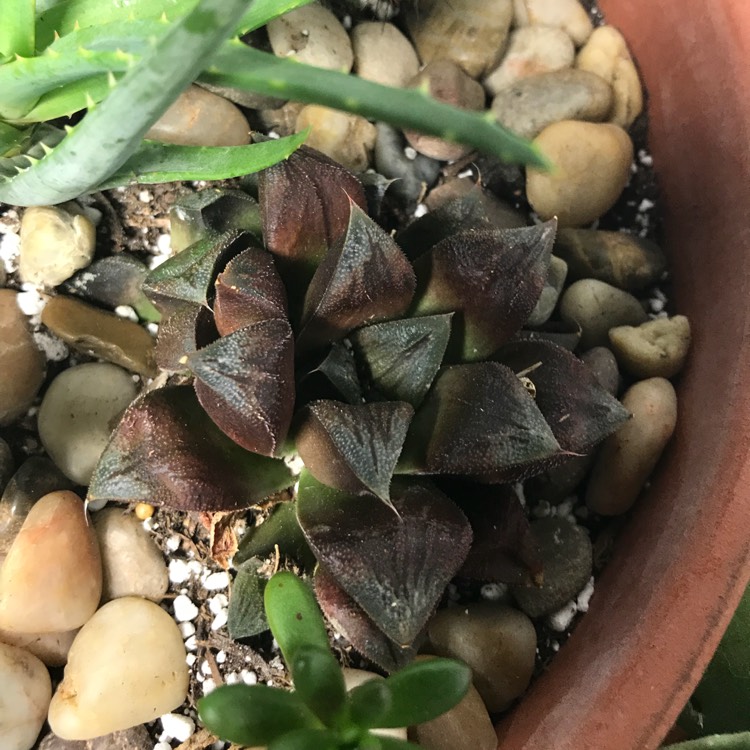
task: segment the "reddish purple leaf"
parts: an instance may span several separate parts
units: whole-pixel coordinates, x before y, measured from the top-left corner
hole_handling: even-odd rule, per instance
[[[414,263],[418,281],[416,315],[454,312],[449,352],[464,361],[475,361],[488,357],[520,329],[534,308],[544,286],[547,276],[557,222],[553,220],[539,226],[515,229],[461,232],[441,241]]]
[[[259,178],[259,194],[265,243],[270,252],[289,261],[313,268],[322,260],[329,247],[343,236],[349,223],[350,200],[366,211],[367,204],[364,190],[357,178],[342,166],[315,150],[303,146],[287,159],[261,172]]]
[[[396,478],[391,488],[391,499],[396,512],[370,497],[359,497],[321,485],[306,471],[301,475],[297,503],[297,511],[300,524],[316,556],[338,583],[371,618],[377,627],[398,645],[407,646],[414,642],[438,603],[446,586],[465,559],[471,542],[471,531],[467,519],[450,499],[427,482]]]
[[[128,407],[103,453],[92,477],[89,489],[89,500],[141,501],[179,509],[215,512],[245,508],[291,485],[294,478],[283,461],[264,457],[244,450],[220,431],[203,410],[191,386],[165,387],[148,393]]]
[[[363,610],[336,582],[324,566],[319,565],[315,573],[314,584],[317,601],[330,624],[349,641],[355,649],[387,672],[397,671],[413,660],[417,651],[411,646],[402,647],[393,642],[381,631],[376,626]]]
[[[308,350],[342,338],[349,331],[362,325],[397,317],[407,309],[412,299],[416,283],[411,265],[390,236],[352,202],[349,222],[345,236],[332,246],[315,273],[305,296],[301,330],[297,346]]]
[[[217,279],[215,285],[214,315],[218,332],[224,336],[246,326],[274,318],[287,318],[286,291],[274,264],[273,257],[265,250],[251,246],[229,262]]]
[[[156,363],[159,368],[171,372],[179,372],[188,370],[187,359],[189,354],[215,340],[218,336],[214,323],[213,317],[208,309],[202,305],[190,302],[183,302],[161,320],[156,341],[155,352]]]
[[[318,481],[340,490],[357,494],[372,493],[389,504],[389,486],[414,411],[409,404],[402,402],[386,402],[352,405],[336,401],[322,400],[308,404],[296,436],[297,449],[308,470]]]
[[[293,332],[285,319],[271,319],[248,326],[221,338],[189,356],[187,364],[196,377],[195,388],[199,401],[211,418],[222,431],[247,450],[269,456],[275,453],[286,436],[292,417],[294,402]]]

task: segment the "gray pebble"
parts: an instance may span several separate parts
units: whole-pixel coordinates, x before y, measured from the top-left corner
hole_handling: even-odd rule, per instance
[[[540,326],[550,318],[556,306],[567,276],[567,265],[565,261],[552,254],[547,279],[534,309],[526,322],[526,326]]]
[[[592,279],[584,279],[573,283],[563,294],[560,303],[560,314],[563,320],[578,324],[582,329],[580,347],[584,351],[595,346],[606,346],[609,342],[608,333],[611,328],[623,325],[639,325],[648,319],[647,315],[640,303],[634,296],[604,282]]]
[[[516,83],[499,91],[492,101],[491,110],[501,124],[527,138],[534,138],[550,124],[565,120],[604,121],[611,107],[612,101],[611,87],[597,75],[576,69],[568,69],[548,73],[544,73],[524,78]]]
[[[536,648],[536,633],[533,625],[526,615],[507,605],[488,602],[482,602],[440,610],[428,624],[428,635],[430,644],[436,655],[463,660],[472,670],[474,684],[483,699],[488,710],[492,712],[503,710],[526,689],[533,672]]]
[[[591,370],[602,387],[612,395],[616,396],[620,388],[621,379],[616,358],[612,351],[606,347],[602,346],[598,346],[589,350],[581,355],[581,359]]]
[[[667,267],[666,256],[654,242],[625,233],[574,228],[562,228],[557,234],[554,251],[568,262],[570,279],[574,281],[584,278],[594,278],[630,292],[638,292],[660,280]]]
[[[581,527],[562,518],[551,517],[532,522],[531,528],[540,546],[544,567],[544,584],[540,587],[530,587],[512,586],[512,592],[520,608],[530,617],[537,618],[557,611],[581,590],[590,579],[593,565],[592,546],[587,532]]]

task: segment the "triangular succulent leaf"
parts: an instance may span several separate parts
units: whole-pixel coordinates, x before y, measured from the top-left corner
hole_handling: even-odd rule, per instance
[[[210,311],[201,304],[193,302],[183,302],[170,305],[170,312],[164,316],[159,326],[155,349],[155,359],[159,368],[169,372],[179,372],[188,370],[187,362],[189,354],[215,340],[218,336]]]
[[[333,343],[327,353],[318,359],[317,363],[301,376],[299,394],[304,401],[314,398],[343,398],[348,404],[360,404],[364,402],[362,385],[358,374],[354,354],[350,343],[347,339]],[[309,398],[304,398],[307,393],[312,394]]]
[[[264,457],[244,450],[217,428],[201,407],[192,388],[188,386],[171,386],[146,393],[127,408],[104,451],[91,479],[89,500],[141,501],[182,510],[215,511],[245,508],[293,484],[293,476],[283,461]]]
[[[227,629],[231,638],[236,640],[257,635],[269,629],[268,621],[265,616],[263,604],[263,593],[267,580],[257,572],[262,565],[261,561],[257,559],[249,559],[240,566],[235,559],[235,564],[238,568],[231,590],[228,609]]]

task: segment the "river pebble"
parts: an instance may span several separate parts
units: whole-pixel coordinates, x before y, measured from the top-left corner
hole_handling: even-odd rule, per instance
[[[605,119],[612,106],[612,91],[610,86],[595,74],[575,69],[567,69],[527,77],[499,91],[493,100],[491,110],[501,124],[527,138],[534,138],[549,125],[565,120],[601,121]]]
[[[0,571],[0,628],[16,632],[60,633],[80,627],[92,616],[99,602],[102,584],[102,573],[99,549],[93,529],[89,523],[81,499],[69,490],[49,493],[33,506],[11,547]]]
[[[508,36],[513,15],[512,0],[452,0],[448,2],[441,0],[426,0],[407,9],[406,22],[421,61],[426,64],[438,60],[451,60],[473,78],[483,77],[496,66]]]
[[[564,29],[578,46],[582,45],[590,36],[593,30],[593,25],[585,9],[578,0],[513,0],[514,10],[514,25],[518,27],[533,25],[551,26]]]
[[[26,209],[21,219],[20,238],[19,275],[21,281],[53,287],[68,279],[74,272],[89,265],[93,257],[95,246],[95,227],[87,217],[70,213],[58,207],[34,206]]]
[[[663,378],[651,378],[639,382],[630,387],[622,399],[623,406],[633,414],[633,418],[603,442],[598,454],[587,489],[586,501],[590,509],[603,515],[617,515],[625,512],[633,506],[646,481],[654,469],[675,428],[677,417],[677,398],[673,387],[669,381]]]
[[[154,745],[147,728],[143,724],[126,730],[90,739],[85,741],[65,740],[51,733],[46,736],[39,746],[39,750],[150,750]]]
[[[140,522],[131,514],[120,508],[109,508],[95,514],[94,525],[101,551],[103,574],[102,602],[126,596],[140,596],[158,603],[162,600],[167,590],[169,582],[167,567],[163,557],[152,536],[147,533]]]
[[[354,70],[360,78],[389,86],[403,87],[418,73],[420,65],[416,52],[410,41],[392,23],[364,22],[356,25],[350,34],[354,53]]]
[[[533,209],[545,220],[557,215],[560,227],[579,226],[592,222],[613,206],[628,182],[633,155],[633,144],[626,132],[616,125],[566,120],[547,126],[533,142],[556,167],[553,172],[543,172],[527,167],[527,197]]]
[[[181,94],[144,136],[148,139],[167,143],[194,146],[239,146],[249,144],[251,135],[250,128],[243,114],[235,104],[197,85],[191,85]]]
[[[105,363],[89,363],[66,369],[52,381],[44,397],[38,413],[38,427],[41,440],[50,456],[61,471],[72,480],[81,485],[87,485],[102,452],[120,415],[136,396],[137,388],[129,373],[117,366]]]
[[[593,279],[582,279],[570,285],[563,294],[560,303],[560,315],[564,321],[578,324],[582,329],[580,347],[582,351],[598,346],[605,346],[609,344],[609,329],[624,325],[639,325],[647,321],[648,317],[640,302],[632,295],[604,282]]]
[[[691,339],[690,325],[687,317],[680,315],[652,320],[635,327],[623,326],[612,328],[609,333],[610,342],[617,359],[626,371],[638,378],[649,378],[653,377],[672,378],[680,372],[688,355]]]
[[[491,602],[480,602],[440,610],[428,624],[428,636],[431,649],[438,655],[462,660],[472,668],[474,684],[490,712],[503,710],[526,689],[533,672],[536,647],[536,633],[533,625],[526,615],[507,605]]]
[[[365,118],[318,105],[308,105],[299,110],[294,131],[299,132],[311,127],[311,132],[306,141],[307,146],[320,151],[352,171],[362,172],[369,166],[374,148],[377,134],[376,128]]]
[[[37,348],[25,317],[17,304],[17,293],[3,288],[0,292],[0,384],[0,426],[9,424],[25,413],[33,401],[43,381],[45,372],[45,361],[43,355]]]
[[[153,602],[137,597],[124,597],[105,604],[82,628],[72,646],[62,682],[56,690],[49,708],[49,723],[54,733],[65,739],[82,740],[124,729],[153,720],[176,709],[186,697],[188,685],[188,670],[184,645],[180,631],[170,615]]]
[[[438,60],[427,64],[424,69],[408,84],[414,88],[425,88],[434,99],[463,109],[476,110],[483,110],[485,97],[483,87],[454,63],[448,60]],[[471,152],[471,147],[408,129],[403,132],[410,145],[418,152],[432,158],[442,160],[455,160]]]
[[[58,296],[50,300],[42,312],[42,323],[66,343],[72,347],[89,355],[103,359],[147,377],[153,377],[156,373],[154,358],[154,340],[145,329],[136,323],[92,306],[72,297]]]
[[[587,532],[580,526],[560,517],[548,517],[532,522],[531,528],[540,547],[544,568],[544,579],[542,587],[530,586],[513,586],[511,590],[520,608],[530,617],[535,618],[550,614],[558,610],[587,584],[591,576],[593,565],[592,545]]]
[[[539,74],[552,72],[572,67],[575,57],[575,47],[569,35],[561,29],[547,26],[527,26],[511,32],[507,49],[500,64],[484,81],[485,89],[493,95],[525,78]]]
[[[0,744],[4,750],[31,750],[44,723],[51,696],[51,682],[47,669],[41,661],[31,654],[17,647],[0,643],[0,681],[3,699],[0,703]]]
[[[608,118],[610,122],[627,129],[643,110],[643,91],[638,73],[624,38],[620,32],[612,26],[607,25],[596,28],[582,49],[578,53],[575,63],[576,67],[596,74],[609,83],[613,91],[613,106]]]
[[[19,647],[24,649],[38,658],[46,665],[52,667],[61,667],[67,662],[67,656],[78,629],[71,630],[59,633],[21,633],[0,629],[0,642]]]
[[[273,52],[280,57],[289,57],[313,66],[345,72],[349,72],[353,67],[354,55],[349,37],[343,26],[332,12],[317,3],[313,3],[287,13],[269,22],[266,27]]]
[[[570,280],[575,281],[584,278],[595,278],[630,292],[639,292],[659,281],[667,268],[666,257],[658,245],[650,240],[622,232],[604,231],[576,228],[563,228],[558,232],[555,242],[555,253],[568,261]]]

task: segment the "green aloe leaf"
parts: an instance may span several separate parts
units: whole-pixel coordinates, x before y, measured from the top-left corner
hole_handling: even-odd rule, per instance
[[[198,701],[199,717],[204,726],[222,739],[248,746],[266,745],[289,732],[299,729],[320,727],[320,723],[295,693],[263,685],[223,685]]]
[[[447,314],[385,322],[365,327],[353,332],[349,337],[359,362],[378,393],[387,400],[409,402],[415,409],[420,405],[440,367],[450,336],[452,314]]]
[[[331,247],[315,273],[305,296],[301,329],[298,339],[298,347],[308,350],[341,338],[353,329],[367,323],[373,323],[400,316],[408,307],[414,294],[415,280],[411,265],[390,236],[373,221],[355,204],[351,202],[349,220],[345,235]]]
[[[486,358],[512,337],[522,326],[534,308],[547,278],[556,227],[556,219],[539,226],[517,229],[461,232],[441,241],[415,262],[418,284],[414,315],[455,312],[449,352],[463,361],[474,361]]]
[[[279,571],[271,578],[266,587],[264,595],[266,613],[270,627],[288,666],[292,664],[298,650],[304,646],[310,646],[325,650],[329,649],[328,638],[323,618],[310,587],[298,577],[288,571]]]
[[[4,0],[2,7],[2,22],[0,26],[0,55],[4,58],[11,58],[16,55],[27,57],[34,54],[35,46],[35,0]]]
[[[468,666],[454,660],[436,658],[417,662],[410,665],[385,679],[393,699],[390,710],[379,720],[382,727],[400,727],[423,723],[438,717],[454,706],[466,695],[472,680],[471,670]]]
[[[326,726],[334,726],[338,718],[342,716],[346,702],[346,689],[341,668],[337,660],[328,647],[322,648],[311,645],[301,645],[294,653],[290,666],[290,671],[293,678],[295,691],[305,703]]]
[[[217,278],[215,286],[214,314],[217,328],[220,334],[225,336],[247,326],[273,319],[287,319],[286,291],[274,264],[273,258],[265,249],[251,246],[229,262]]]
[[[346,591],[338,585],[323,564],[317,566],[314,583],[317,600],[326,617],[336,630],[345,636],[357,651],[387,672],[394,672],[412,661],[416,655],[416,649],[410,645],[404,646],[397,644],[385,635]]]
[[[267,320],[244,327],[188,355],[188,366],[195,376],[195,389],[200,403],[217,426],[234,441],[248,450],[266,456],[273,456],[284,441],[291,422],[294,404],[294,353],[291,327],[286,319],[277,318]]]
[[[17,128],[0,120],[0,160],[19,153],[28,136],[24,129]]]
[[[552,343],[544,341],[521,341],[505,344],[497,354],[496,358],[517,373],[524,373],[534,386],[536,405],[544,416],[560,446],[566,451],[579,454],[586,453],[630,418],[630,414],[619,401],[602,388],[591,369],[570,352]]]
[[[359,604],[381,630],[399,646],[412,644],[436,606],[447,584],[463,562],[469,549],[471,534],[468,521],[454,503],[435,488],[424,482],[394,480],[391,490],[391,501],[397,513],[370,497],[359,497],[327,487],[318,482],[307,472],[303,472],[299,484],[297,510],[300,523],[315,554],[341,587]]]
[[[245,508],[293,484],[293,476],[284,463],[245,451],[217,428],[203,410],[191,386],[172,386],[146,393],[127,408],[104,451],[91,479],[88,496],[90,500],[142,501],[183,510],[214,511]]]
[[[412,421],[398,471],[471,476],[490,482],[506,482],[541,470],[564,455],[553,433],[533,399],[514,372],[498,363],[487,362],[447,367],[441,371],[427,397]]]
[[[388,402],[351,405],[336,401],[322,400],[310,403],[304,413],[295,438],[298,452],[308,470],[318,481],[340,490],[357,494],[372,492],[385,503],[390,504],[389,486],[414,410],[406,402]]]
[[[268,622],[264,612],[263,601],[263,593],[266,583],[266,579],[257,573],[262,564],[258,559],[249,559],[238,567],[237,574],[232,584],[229,602],[227,626],[230,637],[236,640],[257,635],[269,629]],[[239,564],[235,555],[234,562],[235,566]]]

